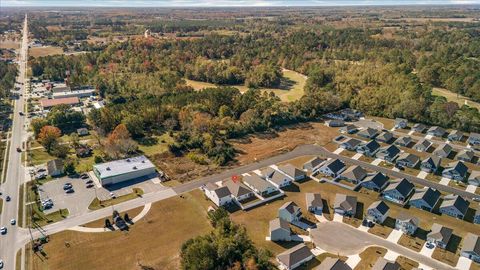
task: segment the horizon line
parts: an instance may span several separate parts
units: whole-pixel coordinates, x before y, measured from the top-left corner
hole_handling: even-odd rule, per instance
[[[79,5],[7,5],[2,5],[2,7],[29,8],[90,8],[88,7],[97,8],[166,8],[237,8],[241,7],[264,8],[277,8],[281,7],[285,8],[294,7],[316,7],[314,8],[323,7],[383,7],[392,7],[397,6],[397,7],[420,6],[480,6],[480,3],[434,3],[436,4],[423,3],[415,4],[417,3],[401,4],[367,4],[364,3],[360,4],[353,4],[321,5],[271,5],[267,6],[249,5],[218,5],[214,6],[202,5],[189,5],[191,6],[183,5],[178,6],[156,5],[142,5],[132,6],[124,5],[126,6],[100,5],[87,5],[83,6]]]

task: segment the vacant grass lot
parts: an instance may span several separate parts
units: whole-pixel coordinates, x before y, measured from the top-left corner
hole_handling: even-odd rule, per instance
[[[466,97],[462,96],[463,95],[458,95],[455,93],[451,92],[446,89],[440,88],[433,88],[432,90],[432,94],[434,95],[441,96],[445,97],[448,101],[450,101],[458,103],[460,107],[464,105],[468,105],[469,106],[474,107],[480,110],[480,103],[475,102]]]
[[[387,250],[383,248],[377,247],[369,247],[360,254],[361,261],[358,264],[354,269],[357,270],[372,269],[373,266],[376,262],[379,257],[383,257],[387,252]]]
[[[39,57],[53,55],[63,54],[63,49],[60,47],[47,46],[43,47],[33,47],[29,49],[28,55],[34,57]]]

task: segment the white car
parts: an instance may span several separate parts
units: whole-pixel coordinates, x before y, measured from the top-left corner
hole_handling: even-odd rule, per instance
[[[15,225],[16,224],[16,220],[15,219],[11,219],[10,222],[11,225]]]
[[[3,235],[5,235],[7,232],[7,228],[5,227],[1,227],[0,229],[0,233]]]

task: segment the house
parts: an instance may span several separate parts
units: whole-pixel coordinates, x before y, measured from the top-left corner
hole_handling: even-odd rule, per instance
[[[439,146],[433,153],[435,155],[442,158],[447,158],[449,156],[453,149],[449,144],[443,144]]]
[[[449,133],[448,138],[449,141],[461,141],[464,135],[461,131],[455,130],[453,130],[453,131]]]
[[[407,136],[403,136],[399,138],[393,143],[396,145],[400,146],[407,147],[412,141],[411,137]]]
[[[279,166],[278,167],[279,171],[283,172],[283,173],[289,177],[294,181],[298,181],[302,180],[306,178],[306,173],[303,171],[297,168],[291,164],[287,164]]]
[[[268,179],[276,188],[280,188],[288,186],[292,183],[292,179],[283,173],[279,171],[274,171]]]
[[[443,137],[446,133],[446,130],[438,126],[432,126],[429,130],[428,128],[427,134],[433,136],[439,137]]]
[[[380,172],[378,172],[373,174],[367,175],[367,177],[361,182],[362,187],[378,192],[382,191],[388,184],[388,180],[387,176]]]
[[[318,267],[314,268],[314,270],[352,270],[352,268],[347,264],[343,261],[337,258],[327,257],[322,262]]]
[[[89,147],[86,145],[79,145],[75,150],[76,156],[80,158],[83,158],[91,156],[93,154],[93,150]]]
[[[239,181],[235,181],[230,179],[223,182],[222,185],[227,187],[233,198],[234,198],[239,202],[250,198],[256,195],[242,183]]]
[[[469,185],[480,186],[480,171],[472,171],[468,179],[468,183]]]
[[[469,206],[470,203],[461,197],[457,195],[446,195],[443,199],[443,201],[439,209],[439,212],[443,214],[447,215],[460,219],[464,219],[465,214],[468,210]]]
[[[456,181],[464,181],[466,176],[468,172],[468,167],[465,166],[463,162],[459,161],[458,161],[450,163],[444,170],[443,169],[442,176]]]
[[[352,124],[348,124],[350,125],[347,125],[343,127],[341,127],[339,131],[342,133],[351,134],[352,134],[358,131],[358,127]]]
[[[334,204],[334,212],[341,215],[348,216],[355,216],[356,212],[357,203],[357,199],[355,196],[351,196],[337,193],[335,197]]]
[[[377,139],[375,140],[386,143],[393,139],[393,134],[390,132],[387,131],[383,132],[375,138]]]
[[[303,164],[303,169],[309,171],[313,172],[316,171],[319,167],[319,166],[326,160],[318,157],[315,157]]]
[[[425,187],[425,188],[417,190],[415,192],[412,196],[409,201],[409,204],[414,207],[427,211],[432,212],[432,211],[437,204],[440,198],[441,194],[438,190],[430,188],[431,187]]]
[[[329,127],[342,127],[346,124],[345,123],[343,120],[337,119],[332,119],[334,120],[330,120],[326,121],[326,125]]]
[[[278,254],[276,258],[280,265],[280,269],[291,270],[296,268],[309,261],[315,257],[307,246],[303,243],[298,245],[279,254]]]
[[[470,135],[467,141],[469,143],[467,144],[474,145],[480,145],[480,134],[478,133],[470,133]]]
[[[309,212],[318,213],[322,213],[323,209],[323,202],[320,194],[318,193],[306,193],[306,205]]]
[[[300,220],[302,214],[301,211],[300,206],[299,208],[295,202],[289,201],[282,205],[278,210],[278,217],[290,223],[296,221]]]
[[[95,175],[99,180],[103,186],[113,185],[116,184],[134,179],[139,179],[155,175],[157,174],[155,165],[144,155],[134,157],[93,165],[93,171]]]
[[[269,182],[261,178],[257,175],[255,173],[251,173],[253,174],[245,176],[243,178],[243,183],[248,187],[261,196],[265,196],[272,193],[277,191],[277,188],[276,188]]]
[[[372,140],[367,143],[364,143],[358,146],[356,150],[359,153],[363,154],[367,156],[373,156],[377,153],[381,146],[380,145],[377,141],[373,140]]]
[[[384,160],[388,162],[392,163],[399,154],[400,153],[400,149],[397,147],[393,145],[388,145],[390,146],[383,147],[377,152],[376,157]]]
[[[428,151],[428,149],[432,146],[432,142],[426,139],[422,139],[413,146],[413,148],[419,152],[424,152]]]
[[[261,172],[261,177],[267,180],[271,178],[272,178],[273,174],[277,171],[276,170],[270,167],[268,167],[264,169]]]
[[[336,177],[345,170],[346,167],[344,162],[338,159],[332,159],[328,161],[318,170],[323,174],[326,175],[333,177]]]
[[[352,184],[357,184],[361,182],[367,175],[367,171],[361,167],[359,166],[351,166],[342,173],[339,177],[340,179],[348,181],[354,183]]]
[[[423,133],[427,128],[426,125],[419,123],[415,124],[412,128],[412,130],[419,133]]]
[[[461,251],[461,256],[468,258],[475,262],[480,263],[480,238],[479,236],[472,233],[467,233],[467,234],[464,239],[463,244]]]
[[[375,202],[374,202],[368,207],[367,212],[366,219],[379,224],[382,224],[388,216],[389,208],[389,207],[385,202],[381,201],[377,201]]]
[[[382,257],[379,257],[374,265],[373,264],[372,270],[399,270],[401,269],[400,264],[399,264],[395,261],[389,261]]]
[[[47,110],[55,106],[62,105],[67,105],[71,106],[76,105],[80,103],[80,99],[79,101],[78,97],[67,97],[69,98],[50,99],[41,99],[40,101],[40,105],[42,109],[43,110]]]
[[[414,185],[406,179],[404,178],[402,179],[397,181],[390,184],[382,193],[382,197],[385,199],[394,203],[401,204],[403,205],[407,202],[409,197],[415,192]]]
[[[431,228],[431,232],[427,234],[427,242],[431,243],[440,248],[445,249],[449,242],[452,235],[453,231],[452,229],[444,226],[437,223],[434,223]]]
[[[355,151],[358,146],[363,142],[361,141],[353,138],[349,138],[340,144],[339,147],[352,151]]]
[[[419,163],[420,159],[418,156],[405,152],[404,152],[397,158],[396,163],[398,165],[404,167],[414,168]]]
[[[478,203],[477,208],[474,215],[473,222],[475,224],[480,224],[480,203],[479,205]]]
[[[401,118],[396,118],[395,120],[394,127],[397,129],[405,129],[408,125],[408,120]]]
[[[413,235],[416,231],[418,227],[419,223],[419,219],[416,217],[408,215],[406,212],[401,212],[397,218],[395,224],[395,229],[400,230],[404,233],[408,235]]]
[[[357,135],[362,137],[372,139],[379,134],[378,130],[368,127],[367,128],[362,130],[357,133]]]
[[[273,241],[291,241],[291,238],[292,234],[288,222],[282,219],[278,218],[274,219],[269,222],[269,232],[270,240]]]
[[[430,156],[421,162],[420,168],[421,170],[429,173],[433,173],[437,172],[440,167],[441,163],[441,158],[437,156]]]
[[[87,128],[81,128],[77,129],[77,134],[80,136],[85,136],[89,134],[89,132]]]
[[[204,187],[203,189],[205,193],[205,194],[215,205],[219,206],[223,206],[228,204],[232,202],[232,196],[228,188],[224,186],[220,187],[215,184],[211,183],[207,183]]]
[[[475,155],[474,151],[473,150],[469,150],[465,149],[461,151],[456,155],[456,159],[462,161],[467,162],[471,162],[473,159]]]
[[[47,169],[48,175],[53,176],[51,177],[56,177],[60,176],[64,174],[64,162],[60,159],[56,159],[47,162]]]

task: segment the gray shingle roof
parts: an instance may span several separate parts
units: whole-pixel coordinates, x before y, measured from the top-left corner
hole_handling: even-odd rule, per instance
[[[393,134],[390,132],[383,132],[375,139],[382,141],[388,142],[389,140],[393,138]]]
[[[379,188],[383,187],[384,185],[388,180],[388,179],[383,173],[379,172],[377,172],[377,173],[369,175],[365,178],[363,182],[365,183],[366,182],[371,181]]]
[[[337,193],[335,197],[334,206],[334,208],[340,208],[346,211],[351,211],[355,212],[356,209],[357,199],[355,196],[350,196],[343,194]]]
[[[450,207],[452,206],[459,210],[459,212],[463,213],[464,214],[466,213],[469,207],[469,202],[464,199],[460,196],[456,195],[448,195],[446,196],[445,196],[440,208]]]
[[[431,232],[427,234],[427,238],[429,238],[433,239],[437,241],[441,241],[444,243],[448,243],[452,235],[453,231],[452,229],[444,226],[437,223],[435,223],[432,225]]]
[[[410,192],[414,189],[414,184],[413,184],[409,181],[407,179],[403,178],[403,179],[391,183],[385,190],[385,192],[391,190],[397,190],[402,196],[407,197]]]
[[[270,232],[271,232],[278,229],[282,229],[290,231],[289,223],[283,219],[277,218],[272,220],[269,223],[269,228]]]
[[[380,213],[384,215],[388,212],[389,208],[389,207],[385,202],[381,201],[378,201],[374,202],[369,206],[367,210],[374,209],[375,209],[380,212]]]
[[[447,157],[449,155],[453,148],[448,144],[443,144],[439,146],[434,152],[435,155],[443,157]]]
[[[464,241],[462,249],[462,252],[474,252],[478,255],[480,255],[480,238],[479,236],[472,233],[468,233],[465,238]]]
[[[437,190],[433,189],[429,187],[425,187],[425,188],[417,190],[415,192],[412,196],[410,200],[410,202],[417,200],[424,200],[430,207],[434,207],[441,195],[441,193]]]
[[[305,172],[297,168],[291,164],[287,164],[279,166],[278,165],[278,169],[287,175],[293,178],[295,178],[306,175]]]
[[[307,207],[318,207],[323,208],[323,202],[320,194],[318,193],[306,193],[306,203]]]
[[[272,188],[274,188],[274,186],[268,182],[269,181],[264,180],[254,173],[252,175],[243,177],[243,182],[247,183],[252,186],[254,187],[261,192],[265,191],[266,190],[271,187]]]
[[[350,266],[349,266],[343,261],[337,258],[334,258],[328,257],[317,267],[313,269],[318,270],[352,270]]]
[[[346,169],[341,175],[343,177],[353,180],[360,181],[367,176],[367,171],[363,168],[361,166],[355,165],[357,166],[352,166]]]
[[[395,141],[396,144],[407,145],[412,141],[411,137],[407,136],[403,136],[399,138]]]
[[[447,168],[444,169],[447,170],[454,170],[458,172],[459,174],[464,176],[466,175],[468,171],[468,167],[462,162],[461,161],[457,161],[449,164]]]
[[[437,156],[431,156],[427,158],[422,161],[422,163],[427,163],[431,165],[433,167],[438,168],[440,166],[441,162],[441,158]]]
[[[372,268],[372,270],[398,270],[400,269],[400,265],[396,262],[389,261],[382,257],[379,257],[376,262]]]
[[[288,267],[290,267],[304,260],[313,255],[310,250],[306,245],[302,243],[277,255],[277,259],[282,263]]]
[[[317,167],[318,166],[323,162],[326,160],[318,157],[315,157],[305,163],[304,166],[305,167],[307,165],[312,167],[313,168]]]
[[[426,149],[428,149],[432,144],[429,140],[425,139],[423,139],[421,140],[414,145],[415,148],[423,146]]]
[[[359,136],[366,137],[372,137],[378,134],[378,131],[375,129],[369,127],[366,129],[362,130],[359,132],[358,133]]]
[[[207,183],[205,186],[205,188],[213,192],[220,198],[226,197],[231,195],[230,191],[229,191],[228,187],[224,186],[220,187],[215,184],[211,183]]]
[[[420,158],[417,156],[413,154],[407,152],[403,152],[397,159],[397,161],[402,160],[404,160],[410,163],[415,164],[419,162]]]
[[[238,198],[239,197],[240,197],[247,194],[252,193],[252,191],[242,183],[238,182],[234,182],[233,180],[228,180],[223,182],[223,185],[227,187],[232,195]]]
[[[462,158],[460,159],[467,160],[472,160],[475,154],[474,151],[470,150],[467,150],[465,149],[461,151],[457,154],[456,158],[458,159]]]
[[[284,179],[291,179],[286,176],[286,175],[281,172],[277,171],[274,171],[272,176],[271,176],[269,180],[278,185],[279,185],[284,182]]]
[[[422,132],[427,128],[426,125],[425,125],[421,123],[418,123],[414,125],[413,128],[415,130],[419,132]]]
[[[290,201],[285,203],[278,209],[280,210],[284,209],[288,211],[289,213],[293,214],[297,212],[301,208],[294,202]]]
[[[345,167],[345,165],[341,160],[337,159],[333,159],[328,161],[327,161],[324,166],[325,166],[331,170],[332,172],[337,173]]]
[[[56,159],[47,162],[47,169],[49,173],[49,174],[53,173],[53,172],[58,170],[63,171],[64,162],[60,159]]]
[[[414,226],[418,226],[419,222],[419,219],[416,217],[411,215],[406,212],[400,212],[400,213],[396,219],[403,222],[407,222],[416,225]]]

